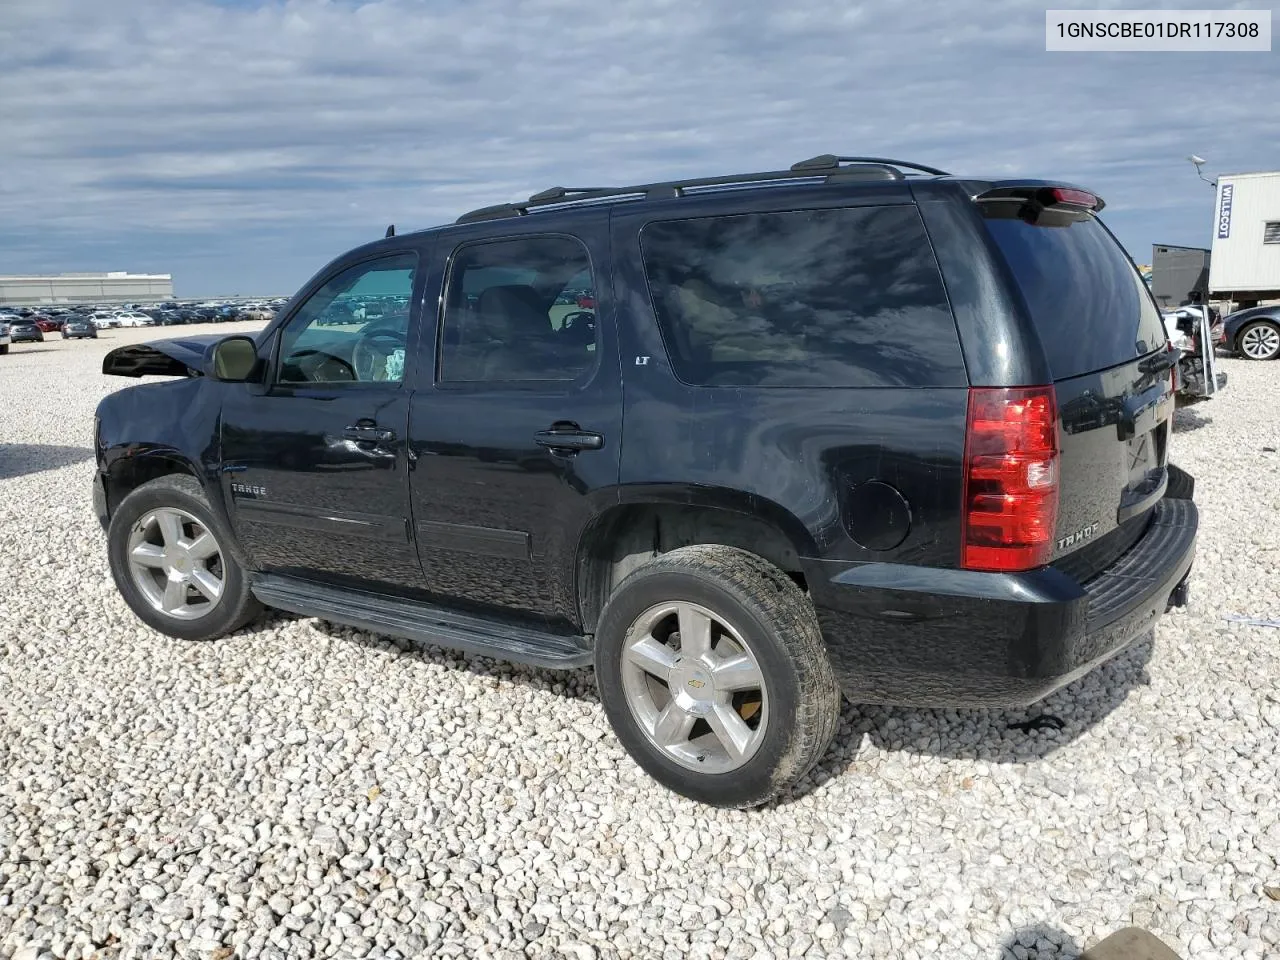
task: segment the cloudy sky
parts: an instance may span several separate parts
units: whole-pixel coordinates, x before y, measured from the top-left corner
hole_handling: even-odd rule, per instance
[[[179,295],[290,293],[327,259],[397,223],[401,231],[443,222],[474,206],[520,197],[554,184],[592,185],[781,167],[823,151],[897,156],[964,172],[1060,177],[1093,187],[1109,200],[1108,221],[1140,262],[1148,262],[1152,241],[1207,245],[1214,195],[1184,158],[1193,151],[1209,159],[1208,174],[1280,168],[1280,53],[1049,54],[1044,51],[1044,3],[968,0],[939,3],[711,0],[0,0],[0,273],[114,269],[172,272]]]

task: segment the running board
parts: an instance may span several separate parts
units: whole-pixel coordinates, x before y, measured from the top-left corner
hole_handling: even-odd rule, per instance
[[[267,574],[254,577],[251,586],[254,596],[267,606],[379,633],[503,660],[552,669],[575,669],[590,666],[593,659],[588,637],[557,634],[523,626],[500,623],[430,605],[374,593],[339,588],[288,577]]]

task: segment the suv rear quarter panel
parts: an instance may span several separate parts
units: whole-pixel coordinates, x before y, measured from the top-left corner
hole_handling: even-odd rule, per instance
[[[1048,363],[1032,324],[1014,298],[1014,281],[985,229],[979,211],[969,195],[980,188],[966,189],[965,184],[949,181],[922,181],[911,184],[941,272],[958,329],[970,385],[998,387],[1039,385],[1053,382]]]
[[[783,528],[802,557],[839,562],[884,561],[950,567],[958,563],[961,478],[967,398],[963,370],[955,387],[818,388],[695,386],[680,382],[672,369],[654,313],[638,237],[646,222],[677,217],[730,215],[757,211],[912,202],[903,184],[886,184],[883,190],[862,185],[848,192],[825,186],[819,199],[778,189],[756,203],[681,199],[671,214],[652,204],[639,211],[615,210],[612,219],[614,271],[625,396],[624,439],[620,477],[623,501],[673,501],[683,493],[683,502],[743,511],[745,502],[755,513]],[[904,539],[891,549],[872,549],[853,539],[850,520],[870,512],[866,483],[874,479],[893,486],[908,502],[911,523]],[[953,324],[939,335],[957,337]]]

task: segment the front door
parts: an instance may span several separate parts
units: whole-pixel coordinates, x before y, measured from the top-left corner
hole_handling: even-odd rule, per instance
[[[612,325],[612,299],[601,281],[606,276],[604,238],[585,228],[577,235],[532,235],[458,245],[450,258],[441,295],[440,344],[435,381],[414,393],[410,419],[413,512],[424,573],[433,594],[496,615],[525,615],[552,627],[569,628],[575,620],[575,553],[579,538],[591,519],[616,499],[622,416],[620,377]]]
[[[424,585],[409,525],[407,434],[410,391],[405,376],[414,351],[418,254],[405,251],[340,267],[319,285],[277,332],[265,389],[233,389],[223,405],[222,455],[224,491],[240,543],[262,569],[349,586],[375,588],[380,584],[414,588]]]

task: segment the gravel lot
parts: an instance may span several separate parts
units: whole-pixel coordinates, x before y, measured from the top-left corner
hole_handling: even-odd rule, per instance
[[[276,616],[219,644],[183,644],[143,629],[116,594],[89,501],[91,415],[99,397],[134,381],[100,376],[100,358],[112,345],[179,334],[174,330],[105,331],[101,340],[18,345],[0,363],[0,903],[0,957],[377,957],[829,957],[1066,958],[1127,923],[1146,925],[1190,959],[1280,956],[1280,906],[1263,888],[1280,885],[1280,630],[1226,623],[1225,614],[1280,618],[1280,365],[1224,361],[1232,382],[1227,394],[1180,414],[1173,456],[1197,476],[1203,526],[1190,608],[1163,619],[1155,637],[1028,713],[845,708],[835,747],[799,792],[759,812],[713,812],[664,792],[639,772],[607,730],[590,672],[558,675],[413,647],[315,621]],[[1024,732],[1009,726],[1043,711],[1063,719],[1065,729]]]

